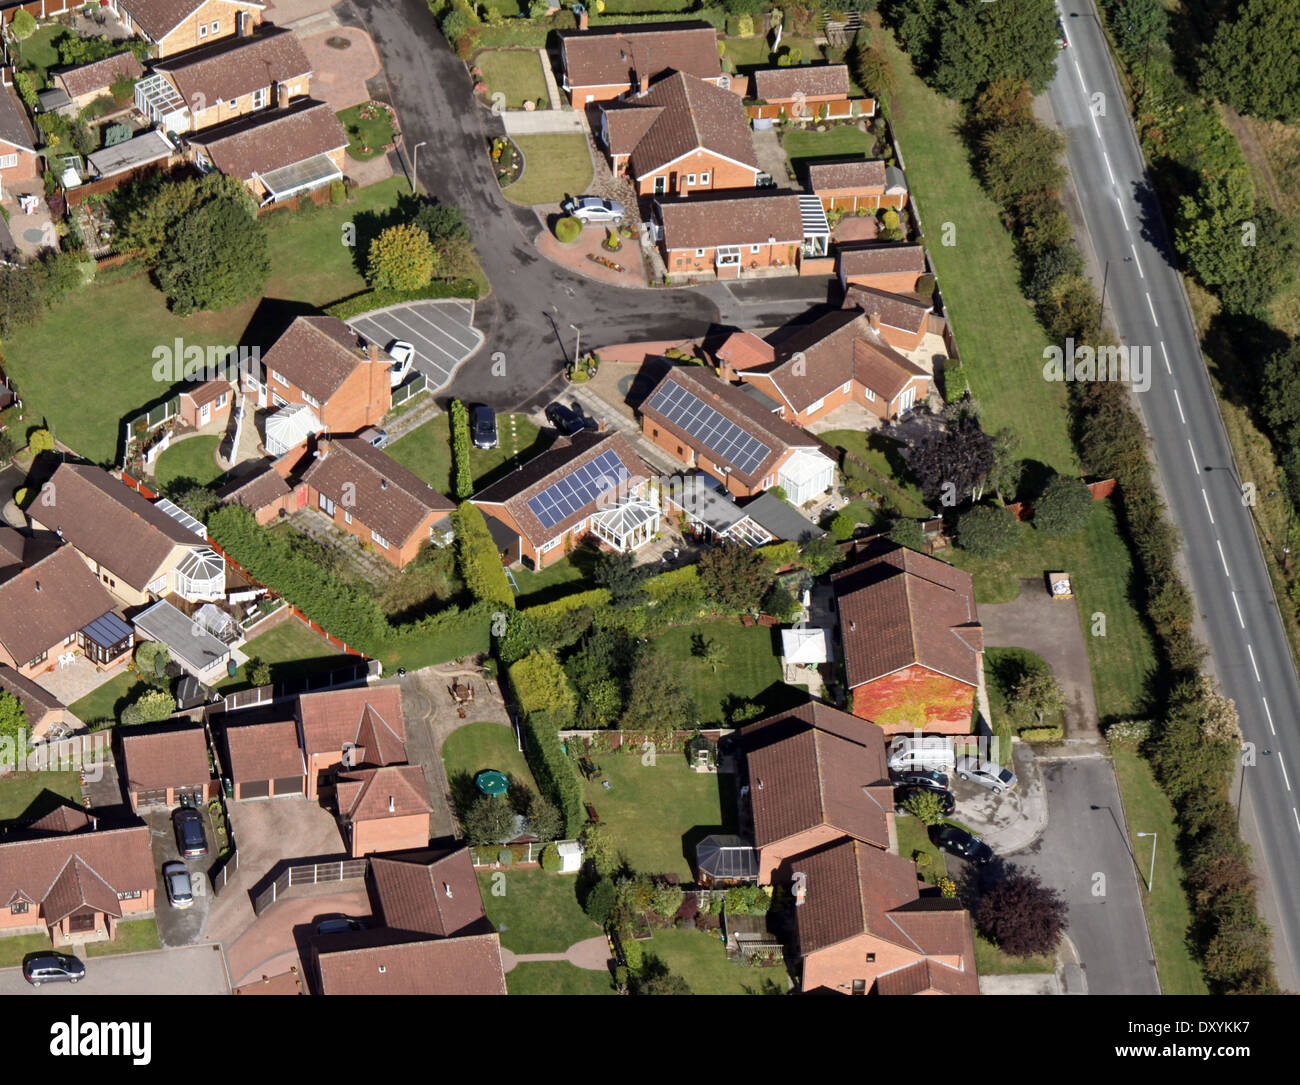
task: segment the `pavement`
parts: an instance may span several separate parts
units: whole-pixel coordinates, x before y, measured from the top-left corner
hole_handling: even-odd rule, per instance
[[[436,394],[449,384],[460,365],[482,347],[485,337],[473,326],[476,304],[473,300],[447,299],[408,302],[373,311],[348,320],[348,324],[371,341],[387,347],[395,338],[405,340],[415,347],[414,366],[428,378],[430,392]]]
[[[1062,993],[1058,979],[1054,973],[1036,973],[1032,974],[982,975],[979,978],[979,994],[984,995],[1014,995],[1018,996],[1035,995],[1058,995]]]
[[[24,980],[20,968],[0,969],[0,995],[23,995],[42,998],[61,995],[223,995],[231,992],[220,946],[213,943],[188,947],[92,958],[78,954],[86,965],[86,977],[77,984],[64,983],[46,984],[35,990]]]
[[[970,828],[1001,857],[1027,849],[1041,836],[1048,824],[1047,802],[1041,767],[1032,747],[1024,743],[1014,743],[1011,766],[1018,778],[1017,789],[1007,794],[998,794],[973,782],[964,782],[951,773],[951,784],[957,803],[956,817]]]
[[[370,919],[372,910],[368,893],[362,884],[353,881],[346,890],[282,898],[265,911],[236,939],[226,945],[226,954],[233,985],[238,986],[265,976],[277,975],[295,966],[304,974],[310,940],[318,922],[327,917],[347,916],[365,921]]]
[[[535,111],[509,110],[500,115],[506,133],[511,136],[541,134],[585,133],[582,114],[577,111],[552,109]]]
[[[1300,990],[1300,814],[1289,776],[1300,772],[1300,685],[1249,509],[1242,501],[1242,486],[1203,357],[1166,226],[1145,167],[1092,0],[1065,0],[1063,7],[1071,45],[1063,52],[1047,99],[1067,142],[1068,161],[1086,234],[1084,247],[1107,280],[1107,316],[1126,344],[1151,350],[1151,387],[1136,397],[1150,435],[1168,509],[1183,541],[1182,556],[1210,653],[1208,665],[1237,707],[1245,740],[1271,752],[1250,770],[1242,821],[1262,880],[1261,910],[1273,929],[1278,982],[1283,989]],[[1095,116],[1089,105],[1098,93],[1111,104],[1103,116]]]
[[[571,945],[564,953],[517,954],[503,947],[501,951],[504,972],[508,973],[521,963],[566,961],[578,968],[595,971],[607,971],[611,956],[608,938],[604,936],[597,936]]]

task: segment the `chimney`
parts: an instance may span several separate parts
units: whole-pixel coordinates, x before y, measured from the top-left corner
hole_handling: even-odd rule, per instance
[[[444,890],[445,894],[449,899],[453,897],[452,889],[449,883],[444,882]]]
[[[381,478],[380,483],[382,489],[386,490],[388,487],[388,483],[387,479]]]
[[[794,893],[796,907],[805,903],[807,894],[805,877],[797,873],[795,878]]]
[[[850,631],[856,631],[856,620],[850,620],[849,627]]]
[[[578,14],[578,20],[577,29],[581,31],[586,31],[589,27],[589,16],[587,11],[584,7],[584,10]]]
[[[40,581],[38,580],[34,582],[35,591],[39,592],[42,590]]]
[[[277,83],[275,88],[276,94],[276,101],[277,107],[283,110],[288,108],[289,104],[289,89],[286,84]]]
[[[640,93],[643,94],[647,93],[649,89],[649,78],[648,74],[641,74],[639,80],[639,85]]]
[[[869,324],[873,331],[879,332],[881,324],[881,318],[878,310],[873,310],[869,316]]]
[[[370,361],[375,362],[379,362],[379,349],[375,343],[367,343],[366,350]]]

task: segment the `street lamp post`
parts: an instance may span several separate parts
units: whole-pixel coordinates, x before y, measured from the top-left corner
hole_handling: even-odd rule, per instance
[[[574,365],[576,366],[580,358],[580,338],[581,334],[580,329],[576,324],[570,322],[569,327],[574,330],[576,334],[575,341],[575,346]]]
[[[427,141],[420,141],[413,146],[412,151],[412,171],[411,184],[412,192],[415,193],[418,176],[418,151],[420,147],[424,146]]]
[[[1158,833],[1154,832],[1138,832],[1134,835],[1139,838],[1151,837],[1153,841],[1148,880],[1148,892],[1151,893],[1153,886],[1154,863],[1158,841]]]

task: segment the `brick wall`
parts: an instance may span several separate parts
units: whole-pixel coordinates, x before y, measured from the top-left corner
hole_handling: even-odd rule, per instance
[[[658,194],[674,195],[708,191],[755,188],[756,171],[752,168],[739,165],[700,148],[692,154],[636,181],[639,194],[647,196]],[[663,181],[664,189],[656,189],[658,179]],[[706,173],[709,181],[702,180]]]

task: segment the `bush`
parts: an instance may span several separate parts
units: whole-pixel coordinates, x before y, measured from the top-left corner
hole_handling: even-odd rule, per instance
[[[564,865],[556,844],[549,844],[543,850],[540,857],[540,865],[543,871],[550,873],[559,873]]]
[[[514,609],[515,601],[499,552],[486,524],[483,513],[468,501],[462,501],[453,516],[458,567],[461,576],[470,592],[477,600]]]
[[[552,652],[536,651],[510,666],[508,673],[515,700],[519,708],[529,714],[540,711],[547,711],[555,723],[563,727],[571,722],[577,705],[575,693],[563,668]]]
[[[470,426],[468,409],[462,401],[456,399],[451,402],[450,415],[452,435],[452,448],[454,465],[453,480],[454,497],[459,501],[464,501],[473,493],[473,479],[470,465],[471,449]]]
[[[957,544],[978,557],[993,557],[1014,547],[1018,538],[1018,524],[1013,514],[1006,508],[984,505],[979,505],[962,514],[957,525]]]
[[[924,553],[927,541],[925,531],[921,521],[908,518],[899,518],[891,522],[888,532],[889,540],[899,545],[918,552]]]
[[[1054,742],[1061,741],[1064,736],[1064,729],[1060,726],[1044,727],[1029,728],[1019,731],[1019,737],[1023,740],[1029,742]]]
[[[329,190],[330,194],[330,201],[332,205],[341,205],[346,201],[347,195],[346,185],[342,179],[335,179],[331,181]]]
[[[855,518],[840,511],[832,520],[829,526],[829,530],[833,539],[840,542],[845,542],[852,538],[857,525]]]
[[[136,701],[124,709],[121,718],[122,725],[129,726],[165,720],[176,711],[176,703],[171,694],[163,690],[155,690],[143,695]]]
[[[1094,504],[1091,490],[1082,480],[1056,474],[1047,484],[1042,494],[1034,503],[1033,526],[1049,536],[1063,537],[1075,534],[1085,528],[1090,518]]]
[[[563,244],[571,244],[577,241],[582,232],[583,227],[581,221],[572,216],[563,216],[555,223],[554,232],[557,239]]]
[[[55,442],[52,434],[48,429],[40,428],[33,431],[28,437],[28,450],[34,456],[49,452],[53,452],[55,448]]]
[[[24,71],[15,71],[13,77],[14,85],[23,101],[31,111],[39,109],[39,99],[31,73]]]
[[[429,284],[436,268],[437,256],[428,234],[414,223],[404,223],[385,228],[372,243],[368,252],[367,279],[374,288],[406,291],[417,290]]]
[[[1054,951],[1068,925],[1066,902],[1056,890],[1044,887],[1038,877],[1012,868],[1008,875],[982,893],[973,911],[973,918],[978,929],[1007,954],[1022,958]]]

